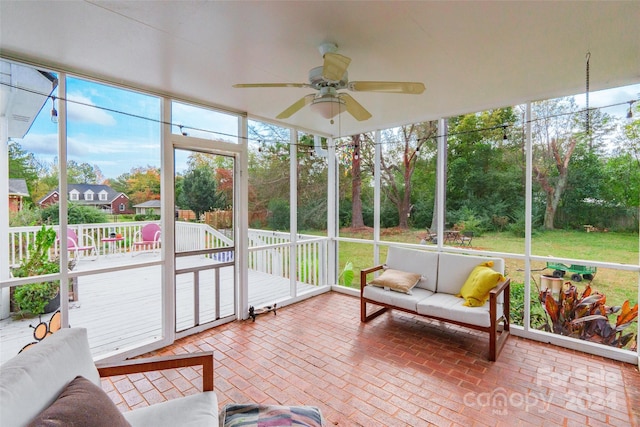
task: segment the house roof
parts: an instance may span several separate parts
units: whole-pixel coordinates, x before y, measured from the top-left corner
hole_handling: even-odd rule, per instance
[[[151,200],[138,204],[135,205],[132,207],[137,208],[160,208],[161,206],[161,201],[159,200]]]
[[[25,179],[21,178],[9,178],[9,195],[14,195],[26,197],[29,197],[30,194],[26,183]]]
[[[357,92],[348,92],[374,116],[360,123],[347,114],[338,115],[334,124],[305,108],[283,122],[328,135],[344,135],[561,96],[585,92],[586,53],[590,52],[590,91],[640,83],[640,1],[577,2],[503,1],[454,2],[430,1],[329,1],[155,2],[124,0],[115,2],[0,2],[0,50],[6,58],[36,62],[75,73],[197,102],[212,103],[233,111],[271,120],[291,104],[314,91],[308,88],[235,89],[234,83],[275,82],[307,83],[309,69],[323,64],[318,47],[325,42],[336,42],[339,53],[353,59],[348,69],[350,80],[419,81],[427,86],[422,95]]]
[[[109,203],[121,195],[127,197],[126,194],[116,191],[107,185],[99,184],[68,184],[68,194],[74,190],[79,193],[79,200],[74,200],[75,203],[96,205],[94,204],[104,204]],[[96,197],[92,200],[85,200],[85,192],[90,191],[97,195],[103,191],[107,193],[107,200],[100,200]],[[37,202],[41,203],[55,193],[59,193],[57,188],[49,192],[49,193]]]

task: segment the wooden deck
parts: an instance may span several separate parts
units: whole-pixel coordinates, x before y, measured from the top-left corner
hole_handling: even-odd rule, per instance
[[[69,324],[88,328],[91,348],[94,356],[106,354],[141,343],[159,339],[161,332],[162,304],[161,281],[161,265],[154,265],[111,271],[78,277],[79,300],[70,303]],[[219,270],[219,304],[216,297],[215,270],[206,270],[196,274],[199,285],[199,324],[204,324],[223,317],[235,315],[234,303],[233,272],[234,267],[223,267]],[[249,304],[259,308],[290,297],[291,288],[289,279],[255,271],[249,270]],[[17,320],[11,318],[0,321],[0,364],[12,357],[26,344],[34,341],[31,325],[35,326],[39,322],[38,318]],[[176,281],[177,292],[176,313],[178,331],[194,326],[194,273],[178,274]],[[157,255],[145,254],[133,258],[128,255],[101,256],[97,261],[80,261],[76,270],[131,267],[136,263],[160,260]],[[212,265],[216,263],[209,260],[186,258],[179,259],[178,268],[185,268],[205,264]],[[318,287],[298,282],[298,296]],[[52,314],[44,314],[41,320],[48,321]],[[215,309],[219,306],[219,314]]]

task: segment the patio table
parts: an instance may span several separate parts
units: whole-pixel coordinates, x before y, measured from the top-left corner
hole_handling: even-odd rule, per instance
[[[447,242],[454,243],[461,242],[460,231],[456,230],[445,230],[444,233],[444,243],[446,244]]]
[[[101,241],[103,245],[103,253],[106,255],[111,254],[109,255],[120,254],[120,245],[117,243],[124,240],[124,237],[109,237],[107,238],[102,238]]]

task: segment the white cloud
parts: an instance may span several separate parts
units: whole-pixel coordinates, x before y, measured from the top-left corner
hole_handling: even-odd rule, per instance
[[[172,102],[172,121],[175,126],[183,125],[189,136],[212,140],[222,140],[234,143],[237,143],[238,125],[237,117],[204,108],[196,107],[178,102]]]
[[[69,101],[67,104],[69,122],[74,122],[91,123],[106,126],[116,126],[116,119],[106,111],[100,108],[96,107],[91,99],[81,94],[69,94]]]
[[[97,135],[76,135],[68,138],[68,158],[83,163],[85,162],[99,167],[106,178],[114,178],[136,167],[145,167],[149,165],[160,165],[160,143],[154,144],[146,139],[136,138],[121,139],[101,138]]]
[[[58,156],[58,134],[39,134],[27,133],[24,138],[25,139],[20,140],[20,145],[22,149],[28,152],[35,153],[38,155],[51,156],[49,155]]]
[[[634,100],[640,98],[640,84],[616,88],[607,90],[597,91],[589,93],[589,104],[590,108],[607,107],[602,109],[603,112],[616,117],[625,117],[629,106],[628,101]],[[586,97],[584,93],[575,96],[576,103],[581,108],[586,108]],[[621,104],[614,106],[614,104]]]

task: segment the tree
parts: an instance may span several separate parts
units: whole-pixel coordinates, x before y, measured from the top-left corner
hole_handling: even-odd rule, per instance
[[[223,195],[217,190],[217,183],[213,171],[208,167],[204,166],[200,166],[188,171],[184,176],[182,184],[182,196],[181,205],[186,207],[194,212],[198,220],[203,213],[219,208],[224,208],[226,205]]]
[[[597,111],[590,114],[590,128],[588,133],[584,130],[583,123],[584,114],[579,112],[573,96],[539,102],[534,104],[535,115],[541,119],[533,121],[534,146],[533,180],[540,186],[545,198],[545,209],[543,225],[544,229],[554,229],[554,224],[556,213],[568,186],[571,160],[578,144],[584,144],[586,152],[593,152],[601,149],[603,135],[610,130],[609,123],[610,117]]]
[[[119,177],[113,188],[119,191],[125,192],[133,205],[145,202],[151,200],[160,200],[160,168],[149,166],[145,168],[133,168],[129,174],[124,174]],[[125,191],[121,190],[122,185],[122,181],[126,181]]]
[[[9,169],[9,178],[24,178],[28,185],[38,179],[36,167],[37,162],[34,155],[23,150],[18,142],[10,139],[8,145]]]
[[[35,173],[37,178],[33,179],[31,175],[25,176],[30,192],[32,200],[38,200],[59,186],[59,165],[57,157],[52,163],[38,161],[31,152],[22,159],[28,166],[29,173]],[[98,166],[86,163],[79,163],[73,160],[69,160],[67,164],[67,179],[69,184],[97,184],[102,183],[104,179],[103,175]]]
[[[524,206],[524,183],[522,169],[525,160],[521,150],[521,133],[514,129],[517,119],[513,109],[509,107],[449,118],[448,125],[446,178],[446,214],[445,223],[452,224],[466,223],[474,218],[482,221],[482,228],[488,228],[500,217],[513,216],[517,209]]]
[[[270,201],[277,199],[289,201],[290,187],[290,157],[289,144],[290,130],[269,124],[257,122],[250,122],[249,133],[252,139],[257,142],[249,145],[250,149],[248,153],[248,176],[249,186],[248,190],[249,222],[252,227],[261,227],[267,225]]]
[[[69,160],[67,163],[67,175],[68,183],[73,184],[100,184],[104,178],[102,173],[96,165],[91,165],[85,162],[83,163],[79,163],[74,160]]]
[[[604,166],[603,175],[606,180],[602,197],[612,204],[629,208],[640,206],[640,170],[640,165],[638,158],[634,158],[631,154],[624,154],[608,159]]]
[[[423,122],[389,130],[385,139],[398,142],[387,144],[386,151],[381,157],[380,167],[384,184],[382,188],[385,194],[397,210],[399,218],[399,228],[408,228],[408,219],[411,212],[411,200],[412,178],[419,157],[427,154],[420,149],[428,147],[427,142],[435,137],[437,133],[437,122]]]
[[[25,152],[19,143],[13,140],[9,140],[8,145],[9,171],[9,178],[24,178],[32,200],[36,200],[36,195],[38,195],[35,191],[38,185],[38,172],[39,164],[33,153]]]
[[[311,134],[300,134],[298,143],[296,147],[297,173],[297,226],[299,230],[325,230],[327,226],[327,201],[328,171],[326,156],[320,155],[324,150],[316,150],[316,137]],[[320,138],[318,143],[326,148],[326,138]],[[269,209],[271,216],[276,215],[270,205]]]

